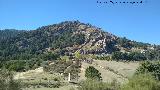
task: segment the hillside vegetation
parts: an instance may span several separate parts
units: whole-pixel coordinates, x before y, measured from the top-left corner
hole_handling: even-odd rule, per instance
[[[106,32],[105,32],[100,28],[98,28],[89,24],[85,24],[78,21],[67,21],[60,23],[41,27],[35,30],[28,31],[8,30],[4,30],[0,31],[0,61],[13,60],[29,60],[33,58],[42,58],[43,54],[47,52],[53,52],[59,55],[62,55],[73,56],[76,51],[78,51],[82,54],[88,54],[102,55],[112,54],[117,56],[113,58],[115,59],[134,60],[159,59],[160,57],[160,53],[159,51],[160,47],[155,45],[150,45],[150,44],[133,41],[129,40],[125,38],[118,37],[110,33]],[[133,54],[128,54],[130,55],[126,54],[131,52],[133,52]],[[123,53],[123,57],[119,57],[118,55],[122,55]],[[115,52],[121,52],[119,53],[114,53]],[[138,57],[139,53],[141,53],[140,56],[139,55]]]

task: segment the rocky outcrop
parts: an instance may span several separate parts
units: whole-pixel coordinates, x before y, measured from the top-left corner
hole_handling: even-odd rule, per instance
[[[67,30],[69,30],[73,31],[72,37],[73,36],[79,34],[81,34],[85,36],[85,42],[82,44],[77,46],[75,45],[71,47],[69,47],[68,46],[67,51],[70,52],[74,53],[76,51],[80,51],[82,55],[83,54],[97,54],[106,53],[110,53],[112,52],[111,48],[115,48],[114,42],[116,42],[117,37],[114,35],[110,33],[106,32],[105,32],[99,28],[96,27],[89,24],[85,24],[78,21],[65,21],[67,22],[63,22],[59,24],[53,25],[50,27],[49,28],[49,29],[57,32],[53,33],[53,34],[57,35],[62,33]]]

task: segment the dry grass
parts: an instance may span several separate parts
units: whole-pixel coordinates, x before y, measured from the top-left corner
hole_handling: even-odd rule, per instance
[[[129,62],[127,63],[123,62],[109,61],[95,60],[92,64],[84,63],[83,61],[81,71],[82,72],[78,75],[81,77],[79,79],[80,81],[83,80],[87,79],[85,77],[85,69],[90,66],[94,66],[97,70],[98,69],[101,74],[102,78],[103,78],[103,82],[113,82],[111,81],[116,80],[118,82],[123,83],[128,81],[128,78],[132,76],[139,65],[139,63],[135,62]]]
[[[37,77],[37,75],[41,75],[43,72],[43,67],[39,67],[41,68],[38,68],[34,70],[30,70],[26,72],[22,72],[16,73],[16,76],[15,74],[14,79],[27,79]]]
[[[121,74],[126,77],[132,77],[132,76],[135,72],[139,65],[139,63],[137,62],[123,62],[109,61],[104,61],[96,60],[95,63],[102,66],[103,67],[109,67],[109,68],[119,72]]]
[[[70,85],[66,86],[63,86],[59,88],[34,88],[22,89],[25,90],[72,90],[70,89],[74,88],[74,90],[78,90],[74,87],[76,86]]]
[[[91,64],[90,64],[82,62],[81,74],[80,72],[79,75],[79,81],[87,79],[85,77],[85,69],[90,66],[94,66],[97,70],[98,69],[101,74],[102,78],[103,78],[103,82],[113,82],[111,81],[115,80],[120,83],[128,82],[128,78],[132,76],[139,65],[139,63],[137,62],[122,62],[110,61],[96,60]],[[20,79],[24,82],[31,83],[35,83],[40,81],[43,82],[43,81],[46,82],[49,80],[53,80],[56,77],[60,78],[60,80],[62,83],[64,79],[62,79],[60,74],[52,74],[44,72],[42,67],[37,69],[28,71],[27,72],[17,73],[14,78],[16,79]],[[71,87],[70,85],[64,85],[66,86],[62,86],[59,88],[42,88],[44,87],[38,88],[34,88],[24,89],[27,90],[70,90]],[[75,86],[72,86],[73,87],[75,88]]]

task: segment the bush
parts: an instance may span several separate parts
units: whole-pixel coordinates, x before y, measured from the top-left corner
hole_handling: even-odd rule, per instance
[[[13,74],[10,72],[6,70],[0,70],[0,90],[22,90],[21,87],[20,82],[13,79]]]
[[[136,74],[142,74],[149,73],[153,75],[157,80],[160,80],[160,61],[146,61],[142,63],[141,63],[140,67],[137,69]]]
[[[154,79],[152,75],[148,74],[138,74],[140,75],[135,75],[131,80],[130,78],[129,82],[121,87],[121,90],[159,90],[160,86],[160,83]]]
[[[101,73],[96,69],[92,66],[90,66],[86,69],[85,73],[85,77],[89,78],[90,79],[98,80],[102,80]]]

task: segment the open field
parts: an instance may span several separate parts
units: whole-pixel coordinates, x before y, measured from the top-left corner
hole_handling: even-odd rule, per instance
[[[101,61],[97,60],[96,59],[95,64],[98,64],[100,66],[105,67],[103,68],[107,67],[114,70],[115,71],[116,71],[124,76],[128,78],[132,77],[132,76],[135,72],[139,65],[139,62],[123,62],[109,61]]]
[[[81,72],[79,74],[79,81],[85,80],[85,69],[90,66],[94,66],[97,70],[98,69],[101,74],[102,78],[103,78],[103,82],[113,82],[111,81],[115,80],[120,83],[123,83],[128,82],[128,78],[129,78],[134,74],[136,70],[139,65],[139,63],[137,62],[124,62],[108,61],[98,60],[94,60],[92,64],[87,63],[83,62],[82,63]],[[41,87],[37,88],[36,86],[34,89],[34,87],[26,89],[23,90],[71,90],[69,89],[73,87],[75,88],[76,86],[69,84],[60,74],[56,73],[50,73],[44,72],[42,67],[41,67],[34,70],[30,70],[26,72],[17,73],[14,77],[15,79],[19,79],[26,83],[34,84],[38,84],[39,82],[43,83],[54,82],[55,77],[56,78],[61,82],[63,82],[63,85],[58,88],[47,88]]]

